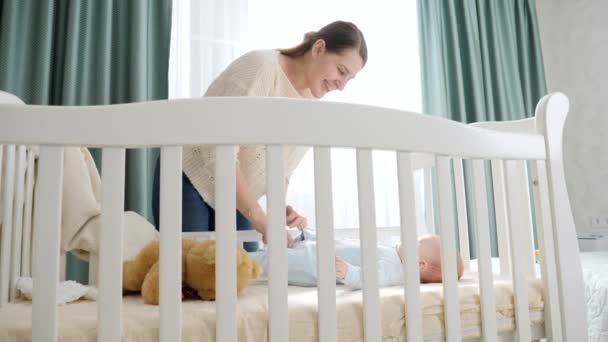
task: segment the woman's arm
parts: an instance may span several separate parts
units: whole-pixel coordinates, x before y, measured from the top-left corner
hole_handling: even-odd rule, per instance
[[[254,195],[250,190],[239,164],[237,162],[236,169],[236,204],[237,208],[253,225],[257,231],[264,235],[266,234],[266,227],[267,225],[266,214],[257,201]]]
[[[289,228],[297,228],[302,229],[306,227],[307,223],[307,219],[294,210],[292,206],[288,205],[286,208],[286,223]],[[285,178],[285,191],[287,195],[287,190],[289,183],[289,178]]]
[[[267,221],[266,214],[259,204],[255,196],[250,190],[244,175],[238,163],[236,164],[236,204],[237,208],[253,225],[258,232],[262,234],[264,243],[266,243]],[[286,232],[288,248],[293,245],[293,239],[290,234]]]

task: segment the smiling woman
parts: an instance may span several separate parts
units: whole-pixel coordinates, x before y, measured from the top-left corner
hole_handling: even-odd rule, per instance
[[[348,82],[355,77],[367,62],[367,45],[361,31],[351,22],[337,21],[327,25],[317,32],[310,32],[306,34],[302,43],[292,48],[286,49],[280,49],[279,62],[291,82],[300,93],[309,93],[309,97],[320,98],[331,91],[336,90],[343,90]]]
[[[362,71],[349,81],[345,91],[333,91],[323,95],[322,100],[365,104],[421,112],[420,68],[417,27],[416,1],[381,0],[376,2],[344,0],[311,0],[304,2],[277,0],[206,0],[202,1],[174,1],[173,8],[169,93],[171,98],[198,97],[203,95],[211,83],[232,62],[250,50],[283,48],[295,45],[305,32],[316,30],[335,20],[344,20],[354,23],[364,33],[366,44],[371,54]],[[359,226],[356,179],[356,157],[353,149],[332,148],[332,159],[334,220],[336,228],[354,228]],[[377,226],[399,226],[396,159],[393,152],[374,151],[374,177]],[[314,198],[312,153],[307,153],[294,171],[290,181],[287,201],[313,224],[316,216]],[[259,202],[265,208],[265,195]],[[337,85],[322,84],[329,89]]]
[[[316,0],[297,2],[278,0],[249,0],[248,15],[249,29],[245,38],[249,47],[265,47],[270,48],[288,46],[303,32],[313,30],[332,20],[340,19],[355,23],[364,34],[369,53],[369,58],[363,70],[350,80],[345,91],[334,91],[325,95],[322,100],[372,105],[421,112],[421,106],[416,1],[400,1],[386,0],[372,1],[334,0],[330,1]],[[359,224],[359,212],[357,203],[356,168],[355,150],[350,149],[332,148],[333,209],[335,228],[357,228]],[[377,226],[392,227],[399,225],[396,158],[393,152],[374,151],[374,177]],[[289,188],[288,199],[310,222],[315,222],[313,154],[308,153],[294,172]],[[347,131],[350,123],[344,122]],[[422,181],[422,174],[416,176]]]
[[[346,85],[363,67],[367,59],[367,47],[362,33],[353,23],[337,21],[324,26],[318,32],[308,33],[302,43],[290,49],[280,50],[255,50],[245,54],[234,61],[214,80],[206,91],[205,96],[248,96],[308,98],[319,99],[332,90],[343,90]],[[182,231],[215,231],[215,178],[216,156],[215,147],[207,145],[193,145],[183,147]],[[266,192],[266,147],[259,145],[238,145],[235,150],[236,196],[236,221],[238,230],[257,230],[265,239],[267,228],[266,214],[258,201]],[[299,146],[289,146],[284,149],[286,165],[284,175],[286,182],[309,148]],[[152,205],[155,221],[159,223],[160,157],[155,170]],[[289,205],[285,208],[286,225],[291,228],[303,228],[307,220]],[[245,244],[247,251],[256,251],[257,242]],[[292,245],[291,235],[286,233],[287,245]]]

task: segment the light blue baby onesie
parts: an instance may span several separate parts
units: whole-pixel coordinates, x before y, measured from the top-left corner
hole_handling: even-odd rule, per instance
[[[295,240],[293,248],[287,248],[288,262],[288,281],[289,285],[306,286],[317,286],[316,238],[315,232],[306,228]],[[361,254],[360,241],[353,239],[337,239],[335,243],[335,252],[336,256],[342,257],[347,264],[347,272],[343,283],[353,289],[360,289],[362,284],[361,275]],[[403,283],[402,264],[396,248],[378,245],[377,249],[378,263],[378,283],[380,287],[398,285]],[[268,265],[267,250],[262,250],[255,252],[249,253],[252,259],[260,263],[264,269],[266,274]]]

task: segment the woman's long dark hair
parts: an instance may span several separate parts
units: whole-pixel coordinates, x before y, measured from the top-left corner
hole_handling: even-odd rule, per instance
[[[283,54],[290,57],[300,57],[307,53],[318,39],[322,39],[325,41],[326,49],[331,52],[338,54],[348,49],[357,49],[364,66],[367,60],[367,49],[365,40],[363,35],[356,25],[352,23],[343,21],[335,21],[325,26],[316,32],[309,32],[305,34],[304,39],[300,44],[292,48],[278,50]]]

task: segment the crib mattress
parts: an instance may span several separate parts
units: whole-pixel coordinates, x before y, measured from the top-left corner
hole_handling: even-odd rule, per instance
[[[239,341],[267,341],[268,311],[266,281],[257,281],[246,288],[239,296],[237,312]],[[289,325],[291,341],[317,341],[317,289],[289,286]],[[123,299],[123,315],[122,328],[124,341],[158,341],[159,331],[159,307],[144,304],[139,296],[128,296]],[[97,302],[79,301],[58,308],[59,341],[96,341]],[[193,300],[182,302],[182,341],[215,341],[215,303]],[[340,341],[363,341],[362,292],[349,290],[341,285],[337,289],[338,335]],[[403,287],[389,287],[380,290],[381,297],[383,340],[404,340],[406,326]],[[31,339],[31,302],[22,301],[9,304],[0,310],[0,341],[23,341]],[[425,338],[433,340],[443,338],[443,296],[441,284],[426,284],[421,286],[421,301],[423,309],[423,327]],[[463,333],[463,337],[479,337],[480,330],[479,290],[477,280],[467,274],[459,283],[459,294]],[[512,287],[509,280],[496,278],[494,290],[497,312],[498,331],[508,331],[514,329]],[[532,325],[542,325],[543,320],[542,311],[543,307],[542,288],[540,280],[529,280],[528,289]]]

